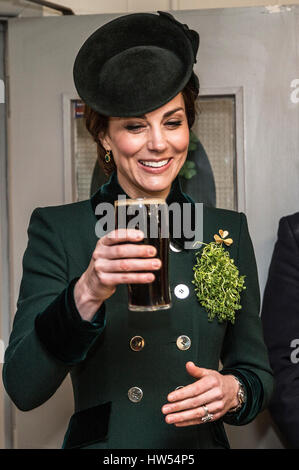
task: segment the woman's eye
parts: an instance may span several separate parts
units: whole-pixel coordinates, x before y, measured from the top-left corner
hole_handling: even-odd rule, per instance
[[[181,120],[177,120],[175,121],[168,121],[166,124],[172,127],[177,127],[181,125],[182,123],[182,121]]]
[[[125,129],[129,131],[139,131],[147,127],[141,124],[129,124],[125,126]],[[176,120],[174,121],[170,121],[166,122],[166,126],[169,126],[173,128],[179,127],[182,123],[182,121],[180,120]]]
[[[140,130],[141,129],[145,127],[141,125],[126,125],[125,128],[130,131]]]

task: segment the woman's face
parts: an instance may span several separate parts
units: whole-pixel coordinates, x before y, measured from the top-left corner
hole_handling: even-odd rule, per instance
[[[151,196],[167,198],[171,185],[184,163],[187,155],[189,140],[189,131],[183,96],[180,92],[176,97],[163,106],[143,116],[126,118],[116,117],[110,117],[106,136],[102,141],[104,148],[112,151],[117,170],[118,181],[126,193],[132,198],[143,196]]]

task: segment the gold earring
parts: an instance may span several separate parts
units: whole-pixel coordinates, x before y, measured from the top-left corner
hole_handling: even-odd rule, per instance
[[[105,158],[105,162],[108,163],[111,161],[111,157],[110,152],[111,152],[110,150],[106,150]]]

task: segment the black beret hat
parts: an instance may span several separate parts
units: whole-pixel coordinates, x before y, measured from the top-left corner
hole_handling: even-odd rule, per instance
[[[121,16],[107,23],[95,31],[84,43],[80,49],[75,60],[73,72],[75,86],[79,95],[86,104],[99,113],[108,116],[138,116],[154,110],[165,104],[177,95],[191,79],[198,94],[199,86],[198,79],[193,70],[199,43],[199,36],[197,32],[189,29],[187,25],[180,23],[170,13],[158,11],[158,15],[150,13],[138,13]]]

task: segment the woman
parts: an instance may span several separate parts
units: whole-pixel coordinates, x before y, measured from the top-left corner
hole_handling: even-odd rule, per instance
[[[138,243],[144,235],[138,230],[115,230],[97,240],[95,233],[96,207],[103,202],[114,203],[120,193],[132,198],[150,196],[165,198],[167,203],[189,204],[194,210],[194,203],[181,189],[177,175],[187,157],[189,130],[193,124],[199,85],[193,68],[199,43],[199,36],[165,12],[158,14],[136,14],[120,17],[101,27],[84,43],[77,56],[74,67],[74,79],[79,94],[87,105],[87,126],[97,142],[99,157],[110,179],[87,201],[61,206],[35,209],[31,217],[28,233],[29,239],[23,262],[24,271],[13,329],[6,354],[3,375],[5,386],[15,404],[22,410],[29,410],[43,403],[54,393],[69,372],[73,381],[75,408],[63,444],[64,448],[216,448],[229,447],[222,422],[238,425],[247,424],[267,405],[272,390],[272,375],[263,341],[259,316],[259,292],[255,259],[244,213],[203,207],[203,241],[209,243],[222,227],[234,240],[229,253],[246,279],[246,289],[242,294],[242,309],[233,325],[228,321],[208,321],[207,311],[197,299],[193,284],[194,250],[185,249],[185,235],[175,239],[171,232],[170,281],[173,304],[171,309],[161,312],[128,312],[126,296],[126,283],[151,283],[161,263],[152,247]],[[141,346],[133,347],[136,336]],[[219,372],[219,359],[223,366]]]

